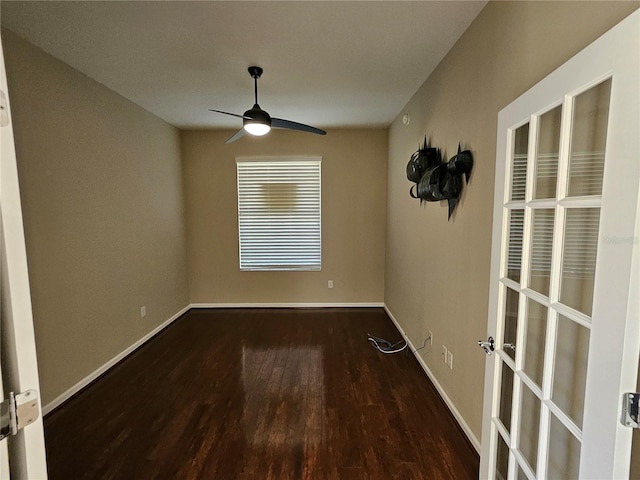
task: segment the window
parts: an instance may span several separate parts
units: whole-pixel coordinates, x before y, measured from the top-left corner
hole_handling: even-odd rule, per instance
[[[237,158],[239,248],[240,270],[263,270],[276,271],[287,270],[310,271],[321,270],[321,157],[305,158]]]

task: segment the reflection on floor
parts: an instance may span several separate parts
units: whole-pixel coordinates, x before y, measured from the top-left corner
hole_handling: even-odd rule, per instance
[[[243,420],[247,443],[268,445],[272,449],[284,448],[289,449],[321,444],[325,426],[324,407],[323,351],[321,347],[259,348],[242,346],[242,380],[245,399],[243,413]],[[297,409],[288,409],[284,407],[291,404],[297,405]]]
[[[346,309],[238,309],[192,310],[71,400],[44,418],[50,479],[215,479],[230,480],[457,479],[477,479],[479,459],[410,352],[386,356],[371,347],[366,337],[369,332],[394,341],[401,337],[381,308],[354,308]]]

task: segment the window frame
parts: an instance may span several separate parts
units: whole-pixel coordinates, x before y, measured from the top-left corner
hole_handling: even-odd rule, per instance
[[[238,238],[238,263],[240,271],[321,271],[322,265],[322,156],[253,156],[251,157],[236,157],[236,166]],[[247,199],[247,183],[245,182],[247,174],[258,177],[258,181],[267,184],[271,173],[267,171],[273,166],[273,177],[285,183],[293,183],[299,186],[301,181],[295,182],[293,178],[287,178],[285,171],[298,166],[303,167],[297,172],[303,175],[302,182],[313,190],[302,200],[311,201],[311,218],[317,213],[317,224],[313,218],[309,219],[309,211],[305,214],[298,212],[292,216],[292,210],[288,210],[289,220],[283,219],[280,227],[286,225],[287,233],[282,234],[281,240],[292,243],[297,239],[301,241],[302,233],[294,230],[311,226],[311,239],[306,231],[307,250],[303,250],[300,255],[283,256],[284,249],[276,252],[281,254],[276,257],[263,252],[261,257],[261,248],[251,244],[251,237],[256,231],[246,233],[252,226],[243,221],[243,212],[252,212],[255,217],[264,209],[264,204],[252,205]],[[267,222],[270,218],[277,219],[278,214],[272,212],[265,215]],[[314,172],[307,173],[317,167],[317,181]],[[252,165],[256,166],[256,170],[249,173]],[[276,258],[285,259],[280,264]],[[296,258],[301,261],[295,264]],[[261,174],[265,179],[259,179]]]

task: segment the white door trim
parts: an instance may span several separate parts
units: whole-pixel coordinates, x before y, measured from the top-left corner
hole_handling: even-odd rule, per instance
[[[37,363],[29,281],[16,157],[2,44],[0,38],[0,88],[7,98],[8,125],[0,128],[0,233],[3,237],[1,255],[2,276],[1,283],[2,321],[2,372],[4,379],[4,391],[18,393],[28,390],[40,391]],[[9,450],[11,473],[17,478],[46,479],[47,475],[42,414],[38,419],[9,439]],[[37,408],[41,411],[39,398]]]

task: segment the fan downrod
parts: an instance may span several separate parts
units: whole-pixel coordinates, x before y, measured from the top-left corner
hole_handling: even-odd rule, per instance
[[[262,68],[258,66],[250,66],[248,69],[249,74],[250,72],[251,77],[255,79],[260,78],[263,72]]]

